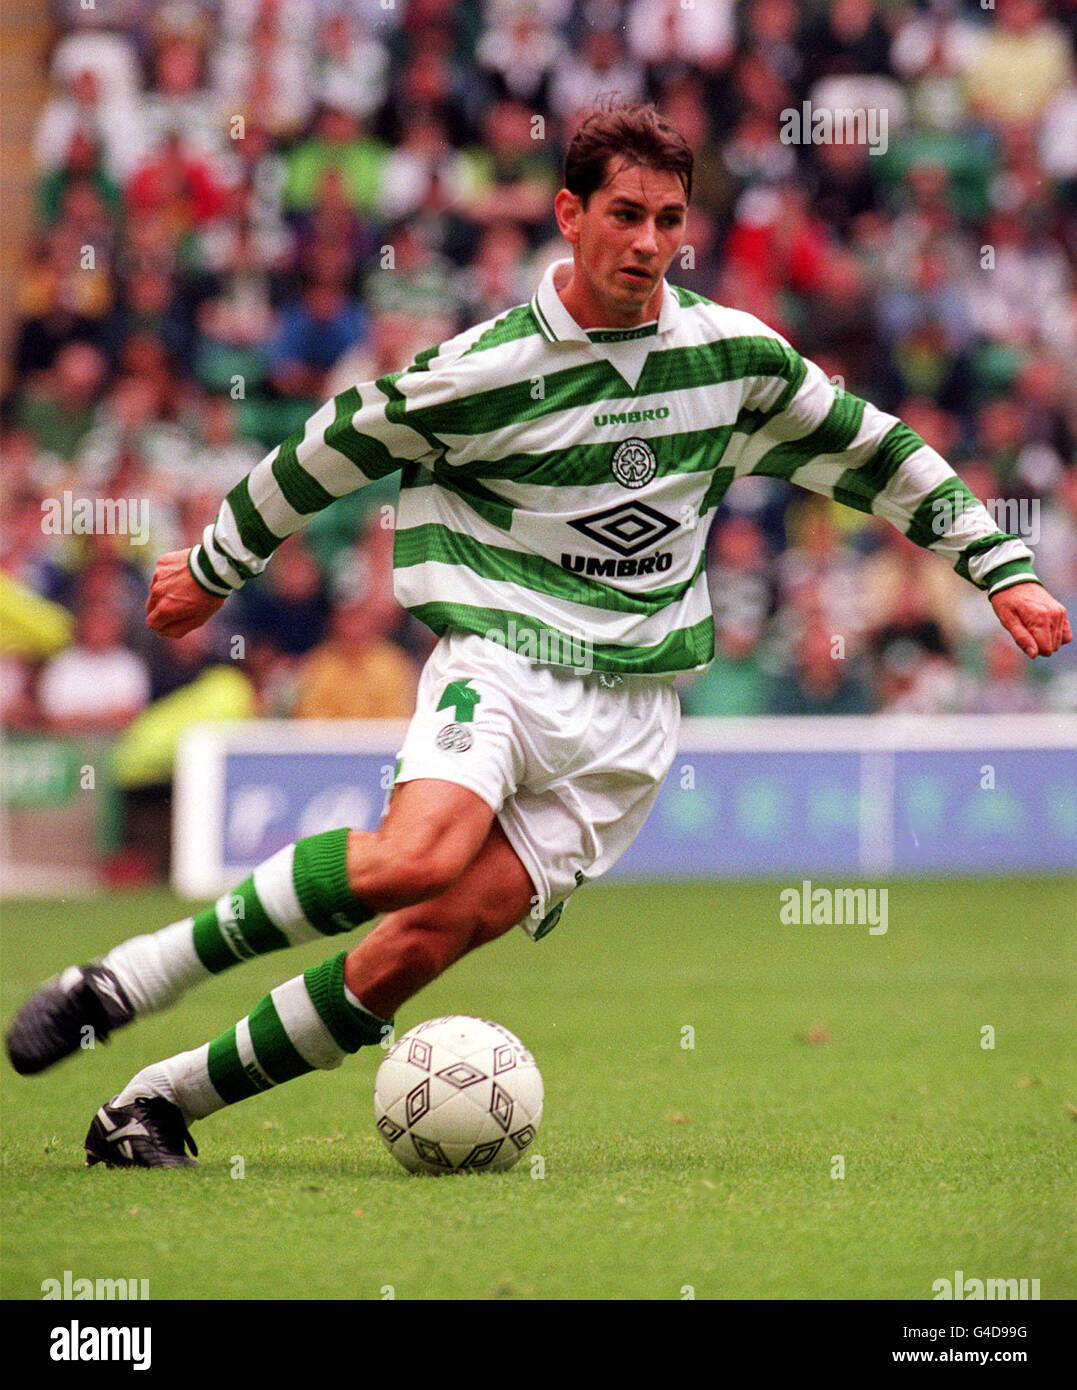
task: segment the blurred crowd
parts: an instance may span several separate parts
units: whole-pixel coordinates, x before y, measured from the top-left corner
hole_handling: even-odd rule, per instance
[[[407,716],[431,636],[392,600],[393,481],[377,484],[319,514],[208,627],[177,643],[152,640],[141,617],[156,555],[195,543],[226,491],[330,394],[403,366],[421,349],[529,297],[545,265],[565,253],[550,208],[578,110],[601,91],[654,100],[695,148],[697,176],[685,243],[669,279],[763,318],[844,385],[911,424],[1034,547],[1039,575],[1062,601],[1077,605],[1077,3],[838,0],[118,0],[103,5],[55,4],[48,96],[35,131],[36,229],[18,277],[12,384],[3,403],[2,596],[18,640],[2,656],[5,722],[21,729],[125,731],[139,718],[271,716]],[[718,657],[709,673],[683,683],[683,706],[692,714],[1077,710],[1077,663],[1069,651],[1032,666],[1003,634],[983,596],[886,525],[770,479],[744,479],[731,488],[710,536]],[[860,143],[784,143],[782,113],[802,105],[886,110],[886,150]],[[146,499],[145,527],[46,525],[44,501],[67,496],[69,519],[78,499]],[[154,778],[152,740],[128,750],[131,782]]]

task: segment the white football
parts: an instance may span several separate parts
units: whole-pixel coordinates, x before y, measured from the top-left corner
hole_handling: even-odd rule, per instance
[[[514,1165],[534,1140],[543,1110],[543,1082],[533,1057],[514,1034],[494,1022],[465,1016],[452,1016],[422,1022],[392,1044],[377,1072],[374,1090],[374,1110],[377,1130],[390,1151],[409,1171],[439,1173],[471,1169],[502,1171]]]

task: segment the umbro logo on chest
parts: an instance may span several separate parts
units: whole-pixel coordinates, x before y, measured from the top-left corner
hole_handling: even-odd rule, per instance
[[[593,418],[593,424],[595,428],[617,425],[643,423],[641,422],[664,420],[670,416],[670,407],[663,405],[652,409],[638,410],[622,413],[597,414]]]

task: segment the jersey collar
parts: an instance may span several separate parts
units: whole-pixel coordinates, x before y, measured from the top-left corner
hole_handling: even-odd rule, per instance
[[[562,267],[572,267],[572,259],[565,259],[553,263],[547,269],[531,301],[531,307],[543,335],[549,342],[568,342],[589,343],[593,341],[567,310],[555,288],[555,278]],[[675,326],[681,311],[677,295],[668,282],[664,281],[662,299],[657,325],[657,333],[661,335],[671,331]]]

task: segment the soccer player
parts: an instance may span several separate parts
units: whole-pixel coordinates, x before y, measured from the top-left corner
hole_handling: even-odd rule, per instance
[[[237,889],[197,915],[119,944],[97,964],[70,968],[36,993],[17,1016],[7,1042],[16,1069],[36,1073],[77,1049],[87,1026],[98,1036],[172,1004],[192,985],[252,957],[382,919],[359,943],[277,987],[220,1038],[145,1068],[97,1112],[86,1139],[87,1162],[121,1166],[188,1165],[189,1125],[233,1103],[385,1039],[398,1009],[460,957],[520,924],[536,940],[553,928],[571,891],[605,872],[632,843],[671,765],[679,732],[675,673],[705,667],[714,651],[705,568],[707,526],[731,481],[752,472],[785,478],[889,521],[986,593],[1002,623],[1028,657],[1051,654],[1072,637],[1064,610],[1035,579],[1029,549],[997,527],[944,461],[903,423],[838,388],[758,319],[670,285],[663,278],[683,239],[693,160],[685,140],[650,107],[609,104],[589,115],[571,141],[554,212],[573,257],[549,268],[532,300],[420,354],[405,371],[347,389],[265,459],[228,495],[198,546],[159,559],[147,607],[150,628],[176,638],[205,622],[310,515],[372,479],[402,472],[394,561],[397,598],[441,638],[424,671],[386,815],[375,832],[341,828],[305,838],[274,855]]]

